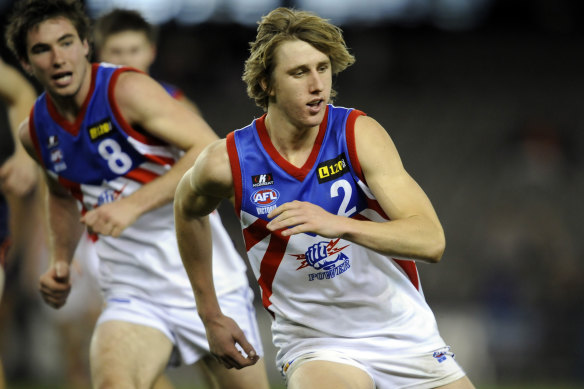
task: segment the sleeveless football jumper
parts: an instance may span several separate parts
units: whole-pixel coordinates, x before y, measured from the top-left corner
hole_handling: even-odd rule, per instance
[[[60,116],[48,95],[44,93],[37,99],[30,117],[30,132],[38,157],[48,174],[65,186],[79,202],[82,213],[129,195],[168,171],[182,155],[182,151],[148,134],[139,128],[133,128],[122,116],[114,98],[114,86],[120,74],[134,69],[102,63],[92,65],[91,89],[75,122],[68,122]],[[100,235],[95,245],[100,262],[98,279],[102,289],[117,295],[136,296],[156,304],[179,307],[191,307],[195,305],[192,289],[178,251],[174,226],[173,204],[169,203],[144,214],[133,224],[124,230],[119,238]],[[213,236],[214,278],[217,294],[221,295],[247,285],[246,266],[221,223],[218,213],[210,215]]]
[[[382,222],[388,219],[365,182],[355,148],[354,124],[361,111],[328,105],[312,151],[304,166],[296,167],[285,160],[272,145],[264,123],[265,115],[243,128],[227,135],[227,148],[234,180],[236,213],[239,217],[249,259],[260,288],[263,305],[273,317],[272,328],[274,345],[278,348],[277,362],[280,367],[309,343],[313,349],[334,349],[337,344],[345,348],[359,348],[362,342],[380,342],[386,345],[386,353],[419,353],[444,347],[433,313],[425,301],[414,261],[392,258],[343,239],[331,239],[306,232],[285,238],[280,232],[269,232],[267,214],[278,206],[294,200],[311,202],[331,213],[361,220]]]

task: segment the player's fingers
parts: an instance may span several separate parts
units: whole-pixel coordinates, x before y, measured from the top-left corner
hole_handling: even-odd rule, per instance
[[[116,238],[120,236],[124,228],[117,225],[114,225],[112,228],[111,232],[111,236]]]
[[[59,296],[43,294],[41,292],[41,295],[46,304],[52,307],[57,309],[61,307],[65,304],[66,300],[66,296]]]
[[[298,203],[298,201],[294,201],[292,202],[288,202],[281,205],[276,208],[270,212],[267,216],[268,218],[272,219],[283,213],[292,209],[297,205],[294,203]]]
[[[244,357],[241,353],[237,352],[237,353],[230,355],[226,355],[222,358],[224,366],[228,368],[232,368],[241,369],[248,366],[252,365],[256,362]]]
[[[48,291],[63,292],[67,292],[70,288],[70,284],[68,280],[63,279],[59,278],[46,277],[39,280],[39,284],[41,289]]]
[[[55,307],[60,306],[62,306],[66,301],[69,293],[57,294],[50,292],[40,291],[41,295],[44,301],[48,303],[50,305]]]
[[[48,295],[61,296],[67,295],[69,292],[69,288],[66,286],[60,285],[57,287],[53,287],[46,285],[41,285],[40,289],[41,293]]]
[[[259,358],[253,346],[247,339],[242,331],[237,335],[235,336],[235,340],[241,347],[244,351],[247,357],[244,356],[239,352],[237,356],[246,359],[246,363],[254,364]]]

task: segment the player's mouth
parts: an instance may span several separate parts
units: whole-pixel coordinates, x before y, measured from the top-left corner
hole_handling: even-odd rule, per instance
[[[324,102],[324,99],[317,99],[310,101],[307,105],[312,113],[318,113],[322,107]]]
[[[55,83],[57,86],[64,87],[70,84],[73,75],[72,72],[58,72],[60,73],[52,74],[51,79],[56,82]]]

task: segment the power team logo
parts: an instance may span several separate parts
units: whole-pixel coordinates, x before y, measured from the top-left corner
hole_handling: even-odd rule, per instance
[[[93,142],[105,136],[113,130],[113,126],[110,120],[108,119],[89,126],[88,130],[90,138]]]
[[[321,163],[317,166],[317,170],[318,182],[321,184],[332,180],[342,176],[349,171],[349,170],[344,153],[342,153],[335,158],[325,161]]]
[[[296,270],[310,266],[316,270],[321,270],[320,272],[307,274],[309,281],[329,279],[333,278],[347,271],[351,266],[348,256],[342,252],[348,245],[337,247],[340,238],[334,240],[319,242],[309,247],[307,251],[303,254],[292,254],[297,260],[302,261],[300,266]]]
[[[100,206],[104,204],[110,203],[118,199],[128,184],[124,184],[122,188],[118,190],[108,189],[105,190],[98,195],[97,202],[97,206]]]
[[[274,184],[273,176],[272,173],[264,173],[266,174],[254,175],[252,177],[252,185],[254,188],[263,186],[272,185]]]
[[[250,199],[256,206],[257,214],[260,215],[267,214],[277,207],[276,203],[280,196],[280,193],[276,189],[270,188],[256,190],[252,195]]]

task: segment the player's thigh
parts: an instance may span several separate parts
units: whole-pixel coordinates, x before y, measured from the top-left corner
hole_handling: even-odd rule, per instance
[[[287,389],[375,389],[375,383],[367,372],[355,366],[341,363],[322,360],[314,360],[305,362],[296,368],[292,375],[288,377]]]
[[[240,369],[228,369],[219,363],[210,355],[202,359],[202,368],[206,369],[212,381],[217,383],[218,387],[222,389],[269,389],[269,383],[265,367],[264,360],[260,359],[256,364]]]
[[[151,327],[121,321],[111,320],[102,323],[96,327],[91,342],[90,355],[92,379],[95,388],[122,388],[126,387],[145,388],[150,388],[159,375],[163,372],[168,362],[173,346],[170,340],[160,331]]]
[[[465,376],[449,384],[438,387],[435,389],[474,389],[475,387],[467,376]]]

